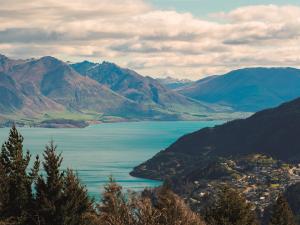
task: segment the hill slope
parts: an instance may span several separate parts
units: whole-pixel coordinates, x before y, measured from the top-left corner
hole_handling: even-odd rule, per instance
[[[211,103],[221,104],[232,107],[235,110],[240,111],[255,112],[267,108],[276,106],[284,102],[289,101],[300,96],[300,70],[292,68],[249,68],[247,69],[242,69],[233,71],[221,76],[215,76],[209,77],[194,83],[192,85],[186,86],[178,90],[181,94],[206,102]]]
[[[289,162],[300,162],[300,141],[299,137],[300,127],[300,98],[284,104],[276,108],[261,111],[246,119],[235,120],[213,128],[206,128],[184,136],[179,139],[165,150],[159,153],[151,159],[136,168],[132,173],[133,175],[158,179],[164,178],[182,171],[195,170],[211,159],[217,157],[236,157],[246,155],[259,153],[267,155],[277,159]]]

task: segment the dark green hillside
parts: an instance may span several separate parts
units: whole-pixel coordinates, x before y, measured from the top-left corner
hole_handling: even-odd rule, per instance
[[[205,128],[194,133],[188,134],[179,139],[169,147],[135,169],[132,174],[137,176],[148,177],[159,179],[168,175],[181,171],[194,170],[202,166],[203,162],[207,161],[207,158],[222,157],[235,157],[257,153],[261,153],[283,161],[292,162],[300,162],[300,140],[298,136],[300,132],[300,98],[284,104],[276,108],[261,111],[246,119],[235,120],[213,128]]]

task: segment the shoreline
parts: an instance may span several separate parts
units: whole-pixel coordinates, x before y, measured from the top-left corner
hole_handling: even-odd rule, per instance
[[[132,120],[112,121],[108,122],[98,121],[80,121],[74,120],[73,119],[71,123],[43,123],[29,124],[10,121],[9,122],[9,123],[4,124],[0,124],[0,129],[3,128],[8,128],[12,127],[13,124],[16,124],[16,126],[24,128],[37,128],[56,129],[65,128],[69,129],[84,128],[95,125],[102,124],[106,124],[127,123],[131,123],[152,122],[205,122],[216,121],[225,122],[230,120],[228,119],[223,119],[215,118],[217,119],[209,118],[211,119],[191,120]],[[231,120],[235,120],[233,117]]]

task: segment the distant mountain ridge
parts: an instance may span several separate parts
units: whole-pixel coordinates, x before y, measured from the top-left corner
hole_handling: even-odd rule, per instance
[[[184,96],[168,89],[155,80],[149,77],[144,77],[131,70],[124,69],[112,63],[106,63],[98,64],[85,61],[81,63],[71,65],[48,55],[39,59],[19,60],[14,60],[2,55],[0,57],[0,112],[1,118],[6,118],[12,120],[17,120],[21,119],[26,122],[31,121],[33,122],[46,120],[53,121],[62,121],[57,119],[65,119],[105,121],[144,120],[170,120],[197,119],[198,115],[202,117],[210,116],[212,113],[230,111],[230,109],[211,104],[202,103]]]
[[[184,88],[182,87],[190,85],[194,82],[192,80],[184,79],[179,79],[173,78],[169,76],[165,78],[157,78],[156,80],[158,81],[165,86],[170,89],[175,90],[179,88]]]
[[[286,101],[289,101],[300,96],[300,70],[293,68],[247,68],[232,71],[224,75],[207,77],[192,84],[179,89],[178,92],[189,97],[209,103],[219,104],[230,107],[237,111],[255,112],[267,108],[276,106]]]
[[[190,171],[195,171],[200,168],[211,159],[218,157],[236,157],[254,154],[262,154],[273,157],[275,159],[287,162],[300,162],[300,140],[298,136],[300,132],[300,98],[283,104],[278,107],[261,111],[246,119],[235,120],[212,128],[205,128],[196,132],[186,135],[180,138],[166,149],[162,151],[149,160],[134,169],[132,173],[135,176],[156,179],[163,179],[169,176],[176,174],[188,173]]]

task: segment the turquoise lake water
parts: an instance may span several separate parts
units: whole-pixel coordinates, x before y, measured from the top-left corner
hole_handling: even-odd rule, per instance
[[[152,187],[160,184],[159,182],[143,179],[135,178],[129,175],[132,168],[155,155],[159,151],[167,147],[181,136],[186,134],[208,126],[213,126],[222,122],[218,121],[206,121],[204,122],[180,121],[174,122],[141,122],[119,123],[102,124],[94,125],[81,129],[58,129],[36,128],[19,128],[20,132],[25,138],[24,143],[25,149],[29,149],[33,157],[37,154],[41,156],[44,150],[44,147],[52,138],[58,147],[58,152],[62,152],[64,160],[63,163],[63,168],[71,168],[76,170],[81,180],[88,188],[90,195],[97,197],[101,191],[104,184],[107,182],[108,176],[112,175],[124,188],[129,188],[135,190],[140,190],[146,187]],[[0,128],[0,143],[2,144],[7,139],[9,128]]]

